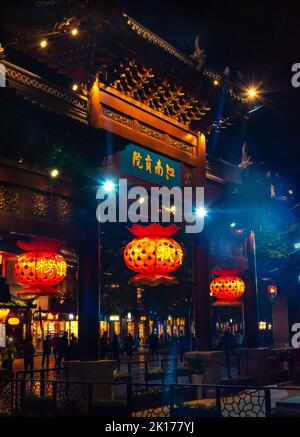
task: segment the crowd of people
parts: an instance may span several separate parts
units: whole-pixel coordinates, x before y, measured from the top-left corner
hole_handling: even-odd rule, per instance
[[[238,330],[235,332],[233,332],[229,329],[228,329],[224,331],[217,331],[214,337],[213,338],[212,345],[213,349],[218,350],[224,350],[230,353],[231,354],[233,354],[236,348],[240,348],[245,347],[245,338],[242,330]]]
[[[228,329],[224,331],[217,331],[215,335],[212,340],[212,348],[216,350],[224,350],[230,353],[234,353],[235,348],[239,348],[246,347],[246,340],[243,331],[240,329],[233,333],[230,329]],[[260,330],[259,333],[259,344],[262,346],[268,346],[273,344],[273,330]]]
[[[61,368],[63,360],[74,360],[79,359],[78,338],[72,333],[69,341],[67,331],[61,336],[56,335],[52,337],[48,335],[43,339],[42,360],[42,368],[49,368],[50,357],[53,353],[56,368]],[[27,337],[20,346],[20,351],[22,355],[24,364],[24,370],[34,370],[34,363],[35,349],[31,337]],[[2,368],[11,371],[13,370],[13,365],[17,354],[17,350],[12,339],[7,339],[7,346],[2,348],[0,352],[2,364]]]
[[[43,339],[42,362],[42,368],[49,368],[50,357],[53,353],[56,368],[60,368],[64,360],[75,360],[79,359],[79,349],[77,337],[72,333],[69,341],[67,331],[61,336],[55,335],[52,337],[48,335]],[[101,337],[100,344],[100,359],[115,359],[120,369],[120,355],[125,354],[131,360],[134,352],[139,350],[140,339],[137,335],[135,337],[129,332],[123,336],[115,333],[110,339],[107,331],[104,331]],[[181,330],[178,335],[169,336],[168,334],[159,336],[154,329],[147,339],[150,354],[153,360],[159,353],[159,349],[166,347],[174,353],[179,354],[182,361],[185,350],[189,350],[191,344],[187,345],[187,339]],[[229,328],[225,331],[217,331],[212,342],[212,348],[216,350],[224,350],[230,354],[234,354],[236,348],[241,348],[246,346],[245,338],[242,330],[239,330],[234,333]],[[35,349],[31,337],[27,337],[20,346],[20,350],[23,357],[24,365],[24,370],[34,370],[34,363]],[[17,351],[12,339],[7,339],[7,346],[1,349],[0,354],[2,362],[2,368],[12,371]]]
[[[104,331],[101,337],[100,344],[100,359],[113,359],[117,360],[118,366],[118,371],[120,367],[120,355],[125,352],[130,360],[131,359],[134,351],[138,348],[137,337],[135,339],[130,332],[124,337],[118,334],[114,333],[111,340],[109,337],[107,331]]]
[[[114,333],[111,339],[110,339],[107,331],[104,331],[101,337],[100,346],[100,359],[114,359],[118,361],[118,370],[120,366],[120,355],[125,354],[130,359],[132,358],[133,352],[139,350],[140,341],[138,336],[133,337],[133,336],[130,332],[123,336],[119,334]],[[170,336],[166,337],[162,335],[159,337],[154,329],[149,336],[146,343],[148,344],[150,356],[154,359],[159,353],[159,349],[167,345],[171,347],[174,353],[179,352],[181,358],[183,361],[183,355],[186,349],[186,338],[181,330],[178,336]]]

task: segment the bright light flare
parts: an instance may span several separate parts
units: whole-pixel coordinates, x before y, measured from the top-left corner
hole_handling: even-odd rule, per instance
[[[208,212],[204,207],[200,207],[198,208],[197,208],[196,212],[197,216],[202,218],[206,216],[207,216]]]
[[[43,48],[47,47],[48,43],[49,42],[45,39],[42,39],[40,42],[40,47]]]
[[[258,96],[258,92],[257,88],[253,87],[249,87],[246,91],[247,96],[251,99],[253,99],[257,97]]]
[[[53,178],[55,178],[59,176],[59,170],[56,168],[52,169],[50,172],[50,176]]]
[[[104,183],[104,185],[103,186],[105,191],[107,192],[111,192],[115,189],[115,185],[112,181],[108,180]]]

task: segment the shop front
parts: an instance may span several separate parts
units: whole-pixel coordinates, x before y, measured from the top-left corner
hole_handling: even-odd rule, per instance
[[[32,325],[32,333],[33,343],[37,351],[41,351],[43,346],[43,340],[47,335],[51,338],[56,337],[61,337],[67,331],[69,341],[73,333],[78,339],[78,316],[73,314],[55,313],[39,311],[35,311],[33,314]]]

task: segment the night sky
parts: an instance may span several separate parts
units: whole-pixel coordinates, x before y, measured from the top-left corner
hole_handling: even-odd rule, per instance
[[[129,0],[120,0],[123,10],[135,19],[187,54],[193,54],[195,37],[199,34],[202,47],[206,52],[206,62],[209,67],[222,71],[229,65],[233,77],[239,69],[244,79],[239,81],[240,85],[256,84],[264,91],[262,95],[264,106],[253,114],[248,122],[239,122],[227,132],[219,136],[216,145],[208,144],[208,151],[238,164],[240,160],[242,142],[246,140],[250,154],[257,164],[264,162],[265,169],[277,172],[293,187],[296,197],[300,198],[300,173],[298,169],[300,154],[300,88],[293,88],[291,84],[291,68],[293,64],[300,61],[300,18],[298,2],[285,1],[277,5],[276,2],[258,1],[249,2],[233,1],[195,1],[145,0],[141,1]]]

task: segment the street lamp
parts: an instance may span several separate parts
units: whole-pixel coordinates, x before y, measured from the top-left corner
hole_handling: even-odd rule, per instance
[[[51,178],[55,178],[59,176],[59,170],[57,168],[53,168],[52,170],[51,168],[50,174]]]

